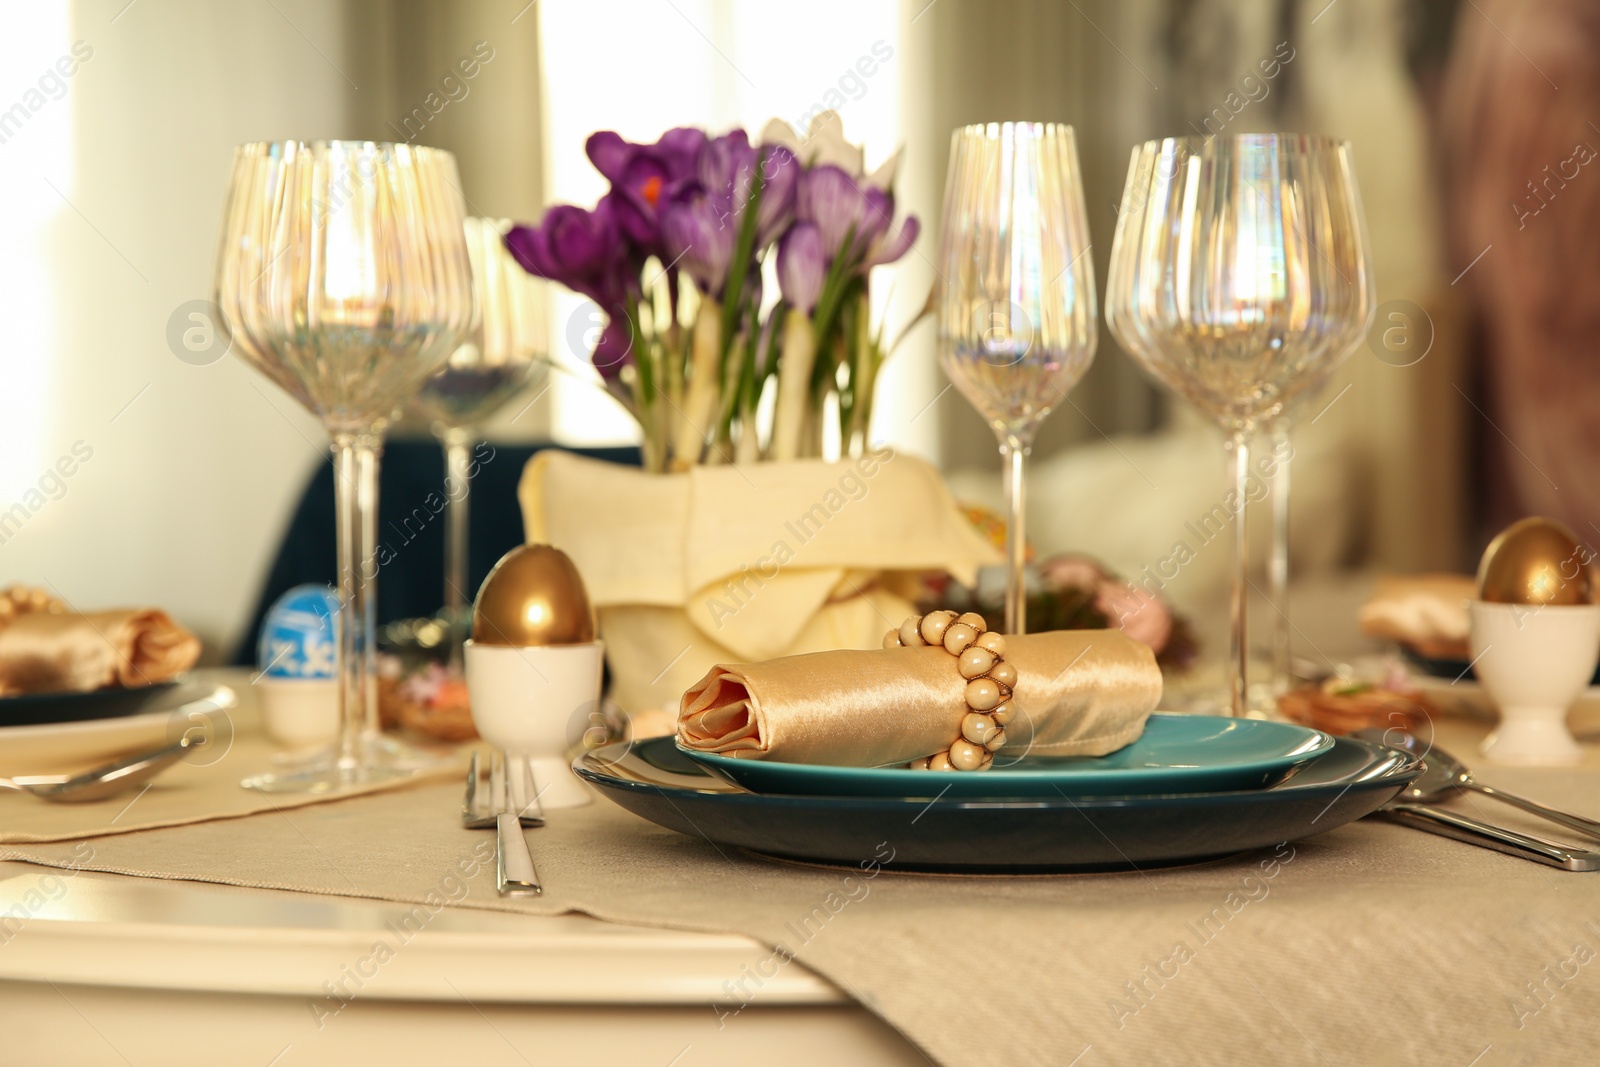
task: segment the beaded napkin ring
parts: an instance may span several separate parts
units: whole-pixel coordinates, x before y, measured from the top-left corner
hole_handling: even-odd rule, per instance
[[[909,766],[913,769],[980,771],[991,767],[994,753],[1005,743],[1006,727],[1013,715],[1011,696],[1018,677],[1014,666],[1005,661],[1005,641],[1001,634],[988,630],[982,616],[971,612],[959,615],[946,610],[908,618],[899,629],[887,632],[882,647],[940,646],[957,658],[958,673],[966,680],[965,699],[969,710],[961,722],[961,734],[947,750],[913,761]]]

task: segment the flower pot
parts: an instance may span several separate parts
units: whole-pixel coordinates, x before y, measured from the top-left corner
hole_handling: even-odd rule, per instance
[[[675,714],[682,694],[714,665],[841,648],[879,648],[885,633],[913,612],[912,601],[921,572],[944,569],[970,584],[979,566],[1000,562],[1000,553],[971,528],[932,465],[885,447],[837,463],[818,460],[696,467],[679,474],[654,474],[548,449],[530,460],[519,489],[527,539],[559,546],[575,560],[596,608],[611,675],[611,698],[632,715],[665,709]]]

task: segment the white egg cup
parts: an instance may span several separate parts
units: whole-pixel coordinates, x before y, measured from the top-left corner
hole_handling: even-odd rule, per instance
[[[1495,763],[1528,765],[1566,765],[1578,762],[1583,754],[1566,725],[1567,711],[1591,680],[1600,652],[1600,605],[1517,605],[1474,600],[1469,603],[1471,648],[1476,676],[1499,710],[1499,725],[1483,744],[1481,753]]]
[[[535,778],[543,808],[569,808],[591,803],[591,795],[571,770],[567,758],[569,726],[575,717],[586,720],[590,711],[598,706],[602,681],[603,643],[526,647],[480,644],[469,639],[465,644],[465,671],[474,723],[483,738],[512,757],[526,758]]]
[[[338,682],[333,678],[291,678],[263,676],[255,683],[264,731],[275,743],[289,750],[302,750],[336,742],[339,733]]]

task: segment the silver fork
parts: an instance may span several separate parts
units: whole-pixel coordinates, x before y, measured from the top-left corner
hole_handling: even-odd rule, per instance
[[[495,827],[499,808],[498,803],[493,796],[485,800],[479,800],[480,768],[479,752],[475,751],[471,758],[461,814],[461,824],[468,829],[487,829]],[[525,762],[519,761],[526,777],[528,802],[520,811],[520,822],[525,827],[542,827],[546,821],[536,793],[531,787],[531,778]],[[491,758],[491,784],[493,780],[493,766],[501,758],[497,750]]]

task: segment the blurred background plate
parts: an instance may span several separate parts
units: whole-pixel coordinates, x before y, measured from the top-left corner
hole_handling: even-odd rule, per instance
[[[127,716],[145,710],[148,705],[170,698],[182,682],[176,679],[135,688],[115,687],[85,692],[64,692],[20,695],[0,699],[0,727],[7,727],[70,723]]]
[[[122,696],[137,693],[142,697],[139,703],[126,705],[120,713],[107,713],[74,721],[40,722],[0,726],[0,776],[65,773],[89,767],[119,755],[157,747],[168,741],[176,713],[196,701],[207,701],[200,706],[209,711],[230,708],[238,701],[232,690],[202,681],[190,680],[122,692]],[[98,694],[73,694],[77,696],[93,696]]]

